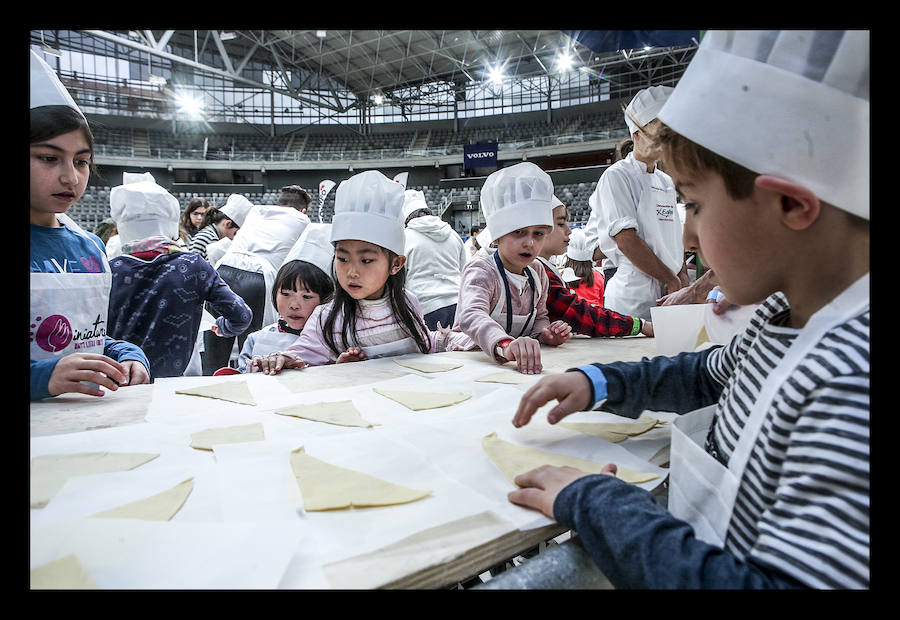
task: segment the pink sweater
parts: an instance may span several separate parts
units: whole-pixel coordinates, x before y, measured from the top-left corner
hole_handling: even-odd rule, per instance
[[[499,302],[502,311],[505,307],[505,292],[503,283],[496,269],[493,256],[477,253],[466,265],[463,272],[457,307],[454,329],[460,329],[472,338],[476,344],[496,362],[502,363],[506,360],[497,357],[495,351],[497,344],[502,340],[515,337],[506,333],[505,328],[489,316]],[[546,305],[549,281],[543,266],[536,260],[531,264],[540,282],[541,293],[536,298],[535,316],[529,335],[536,338],[542,330],[550,325]],[[531,309],[531,299],[532,295],[530,287],[526,284],[520,293],[514,283],[510,282],[513,314],[527,315]]]
[[[378,300],[363,300],[359,303],[356,321],[357,332],[355,345],[363,348],[398,341],[407,337],[391,311],[389,300],[386,296]],[[300,336],[286,351],[313,366],[325,365],[336,361],[337,357],[328,346],[323,335],[323,323],[333,305],[333,301],[314,308]],[[474,349],[475,345],[470,338],[461,332],[442,332],[428,330],[428,336],[432,353],[445,351]],[[340,346],[341,340],[340,329],[343,322],[343,313],[339,312],[334,324],[334,340]],[[407,291],[407,297],[412,304],[413,312],[424,323],[420,306],[416,297]]]

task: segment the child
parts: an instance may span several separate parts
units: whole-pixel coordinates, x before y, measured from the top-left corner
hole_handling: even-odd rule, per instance
[[[267,374],[275,374],[286,366],[290,368],[296,367],[293,359],[281,353],[297,340],[315,308],[330,301],[334,294],[334,283],[331,277],[334,249],[330,242],[331,225],[310,223],[288,254],[274,281],[271,296],[279,316],[277,321],[248,336],[238,361],[238,370],[243,373],[261,371]]]
[[[478,252],[464,269],[457,308],[455,329],[460,329],[471,337],[491,359],[499,363],[515,361],[519,372],[538,375],[542,369],[540,361],[540,343],[558,347],[571,337],[571,327],[562,321],[549,321],[547,313],[548,278],[538,259],[546,238],[553,228],[552,208],[553,188],[551,178],[535,164],[523,162],[494,172],[486,179],[481,191],[481,207],[497,250],[491,254]]]
[[[297,341],[282,353],[293,358],[292,366],[351,362],[418,352],[425,353],[474,348],[474,344],[463,333],[428,330],[417,299],[405,290],[404,222],[401,216],[405,188],[376,171],[364,171],[339,184],[335,198],[335,213],[332,220],[331,240],[335,249],[334,271],[337,284],[334,300],[314,309]]]
[[[566,248],[564,266],[571,268],[578,277],[578,281],[573,286],[574,293],[589,303],[604,307],[604,279],[601,269],[595,268],[594,253],[594,248],[587,245],[587,239],[583,229],[574,229],[572,233],[568,247]]]
[[[150,365],[140,348],[130,343],[105,337],[111,276],[104,245],[98,237],[81,229],[65,212],[82,196],[93,168],[93,138],[86,119],[52,69],[32,49],[30,76],[30,312],[31,327],[30,398],[34,400],[71,392],[103,396],[100,386],[115,391],[121,386],[142,384],[150,382]]]
[[[599,407],[632,418],[647,409],[682,413],[673,423],[668,513],[645,492],[608,475],[587,476],[572,468],[541,468],[519,477],[510,501],[538,509],[575,529],[596,562],[616,587],[673,588],[869,588],[869,33],[865,31],[708,32],[659,118],[663,124],[655,137],[686,205],[685,246],[702,254],[729,300],[742,305],[765,299],[748,327],[725,346],[638,362],[585,366],[539,381],[521,400],[513,425],[525,425],[539,407],[555,398],[561,402],[547,413],[551,424],[573,411]]]
[[[563,281],[560,271],[551,261],[551,257],[567,253],[572,232],[568,225],[568,214],[567,207],[553,195],[553,231],[548,235],[538,258],[545,269],[549,284],[546,303],[549,320],[561,320],[570,326],[575,333],[596,337],[619,337],[641,334],[653,336],[652,326],[649,322],[636,317],[626,316],[600,306],[593,305],[579,296]]]

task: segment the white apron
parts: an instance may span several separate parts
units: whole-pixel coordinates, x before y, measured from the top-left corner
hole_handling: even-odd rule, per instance
[[[278,331],[277,325],[275,329],[270,331],[268,327],[254,336],[251,357],[258,356],[265,356],[271,353],[283,351],[299,339],[299,335]]]
[[[31,331],[30,354],[32,360],[58,359],[73,353],[103,354],[105,345],[110,291],[112,279],[109,263],[102,248],[91,240],[97,247],[105,271],[98,273],[72,273],[66,271],[66,265],[61,265],[52,260],[58,271],[54,273],[30,273],[30,309]],[[57,218],[62,225],[76,233],[90,239],[82,229],[68,216],[58,213]]]
[[[716,406],[712,405],[680,416],[674,421],[672,429],[670,482],[668,508],[674,516],[691,524],[698,539],[723,547],[741,480],[751,452],[777,392],[786,379],[827,331],[864,311],[869,305],[869,274],[866,274],[835,299],[814,314],[800,332],[784,357],[770,373],[762,386],[727,467],[705,451],[705,442],[714,417]]]
[[[542,292],[540,281],[537,273],[529,266],[526,270],[533,293],[532,309],[528,315],[512,315],[511,319],[507,316],[507,312],[500,311],[505,305],[499,300],[492,309],[490,316],[495,321],[514,339],[523,336],[528,335],[536,317],[537,302]],[[511,293],[504,269],[496,251],[493,256],[494,267],[504,285],[505,290],[506,308],[512,308]]]

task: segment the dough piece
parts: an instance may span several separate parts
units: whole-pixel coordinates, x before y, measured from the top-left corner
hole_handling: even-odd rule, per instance
[[[399,403],[414,411],[445,407],[463,402],[471,398],[471,395],[459,392],[451,392],[447,393],[437,392],[401,391],[395,390],[385,390],[377,388],[372,388],[375,392]]]
[[[711,342],[710,338],[708,334],[705,326],[703,326],[698,334],[694,347],[695,349],[706,343]]]
[[[139,500],[99,513],[92,515],[92,518],[112,518],[133,519],[155,521],[169,521],[181,508],[193,490],[193,478],[189,478],[172,488],[155,495]]]
[[[190,446],[195,449],[212,451],[214,446],[220,444],[241,443],[265,440],[263,424],[258,422],[253,424],[225,427],[215,427],[192,433]]]
[[[517,385],[527,383],[533,381],[541,375],[527,375],[514,371],[500,371],[475,379],[476,382],[496,383]]]
[[[308,420],[341,426],[371,428],[375,425],[362,418],[352,401],[323,402],[312,404],[305,404],[297,405],[275,411],[276,414],[296,417]]]
[[[495,433],[491,433],[483,438],[482,444],[485,451],[492,460],[513,485],[516,476],[544,465],[561,466],[570,466],[589,473],[600,473],[605,465],[576,457],[551,453],[536,449],[517,445],[499,439]],[[637,472],[619,466],[616,477],[633,484],[642,483],[658,478],[658,474]]]
[[[30,570],[30,589],[99,589],[73,553]]]
[[[415,360],[400,360],[394,359],[393,361],[399,365],[408,368],[422,372],[427,373],[443,372],[455,369],[464,365],[461,363],[434,363],[422,362]]]
[[[660,420],[646,416],[641,416],[635,423],[577,423],[567,422],[559,423],[560,426],[602,438],[614,443],[620,442],[630,437],[641,435],[661,424]]]
[[[130,470],[138,467],[158,457],[160,454],[92,452],[90,453],[56,454],[39,456],[31,459],[30,492],[31,508],[43,508],[63,486],[69,477]]]
[[[176,390],[175,394],[191,395],[216,399],[248,405],[256,405],[249,388],[247,381],[230,381],[220,383]]]
[[[320,511],[393,505],[409,503],[431,495],[431,491],[421,491],[397,485],[370,475],[330,464],[310,456],[301,447],[291,453],[291,466],[301,492],[306,511]]]

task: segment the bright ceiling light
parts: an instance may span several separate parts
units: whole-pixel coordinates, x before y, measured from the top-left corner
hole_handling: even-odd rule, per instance
[[[502,82],[504,77],[503,70],[501,66],[497,66],[489,68],[488,75],[489,79],[493,84],[498,85]]]
[[[574,63],[572,56],[567,52],[560,52],[556,60],[557,68],[563,72],[571,70]]]
[[[185,114],[191,118],[201,118],[203,111],[203,104],[201,100],[196,98],[189,94],[175,94],[175,101],[178,107],[178,111]]]
[[[316,32],[316,36],[321,39],[327,38],[326,37],[326,30],[317,30]]]
[[[373,100],[376,105],[380,105],[382,104],[384,100],[382,95],[380,94],[374,94],[373,96]]]
[[[235,39],[237,37],[236,33],[232,32],[223,32],[221,33],[220,33],[219,37],[221,41],[226,41]]]

